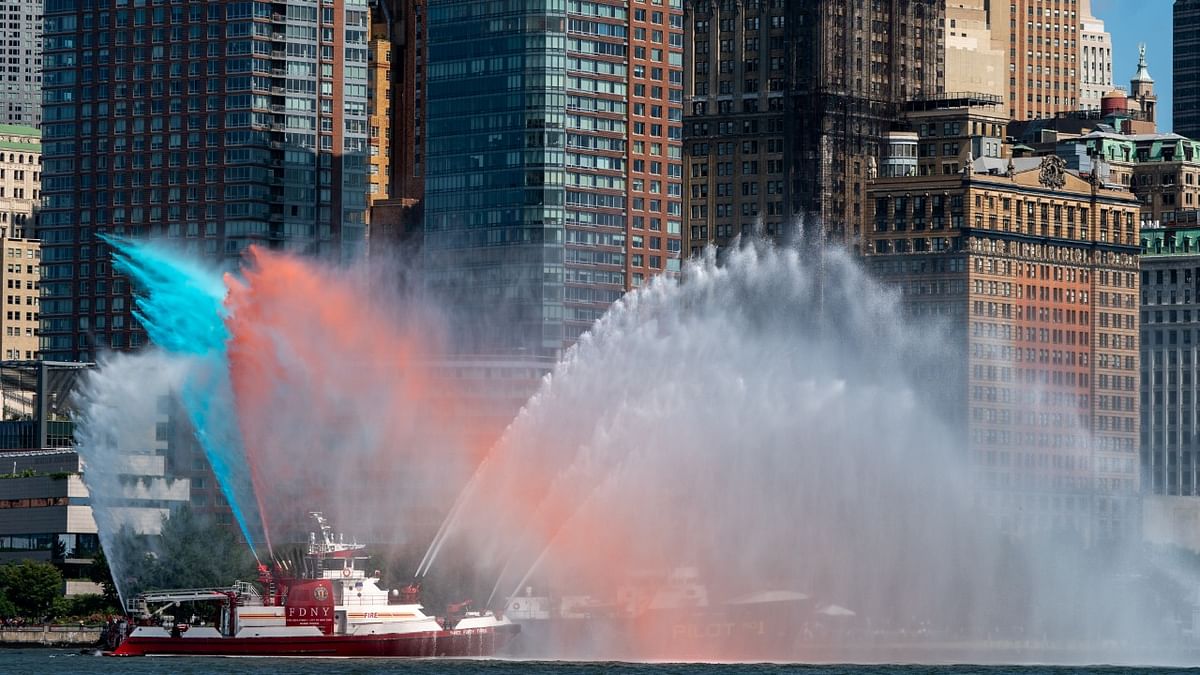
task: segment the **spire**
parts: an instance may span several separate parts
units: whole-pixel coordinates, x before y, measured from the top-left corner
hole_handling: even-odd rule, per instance
[[[1137,72],[1130,82],[1135,83],[1144,83],[1153,84],[1154,82],[1148,71],[1145,57],[1146,51],[1146,46],[1144,42],[1139,45],[1139,60]]]

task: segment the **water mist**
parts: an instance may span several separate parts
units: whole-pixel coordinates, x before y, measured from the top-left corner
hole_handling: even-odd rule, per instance
[[[688,265],[681,284],[663,278],[617,303],[577,345],[516,419],[464,491],[420,569],[437,570],[443,559],[475,561],[481,595],[500,608],[527,588],[621,603],[629,622],[648,616],[666,584],[623,593],[645,571],[699,570],[709,589],[698,604],[712,605],[766,590],[810,596],[809,623],[823,638],[797,644],[795,631],[759,653],[742,653],[736,644],[672,642],[660,631],[625,630],[612,640],[601,630],[584,631],[580,644],[552,644],[545,655],[602,658],[756,658],[884,660],[1075,660],[1099,653],[1062,650],[1108,640],[1104,659],[1125,660],[1155,641],[1145,626],[1154,624],[1134,594],[1111,583],[1110,568],[1054,540],[1002,536],[993,518],[978,507],[980,490],[966,462],[958,365],[965,362],[952,322],[914,325],[899,310],[898,296],[868,279],[857,262],[841,251],[806,252],[754,242],[729,253],[720,266],[712,257]],[[1010,648],[1028,639],[1040,641],[1040,651]],[[992,653],[974,644],[1010,645]],[[885,648],[900,639],[900,652]]]

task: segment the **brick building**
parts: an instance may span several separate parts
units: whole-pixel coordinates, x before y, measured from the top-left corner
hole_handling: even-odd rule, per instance
[[[956,349],[947,361],[947,416],[953,420],[972,464],[990,489],[980,498],[1014,532],[1066,529],[1092,539],[1116,536],[1136,528],[1138,486],[1138,216],[1137,202],[1125,189],[1093,183],[1066,169],[1060,158],[980,159],[959,174],[878,179],[869,188],[875,218],[865,240],[868,264],[881,278],[900,286],[908,312],[924,320],[946,322]]]

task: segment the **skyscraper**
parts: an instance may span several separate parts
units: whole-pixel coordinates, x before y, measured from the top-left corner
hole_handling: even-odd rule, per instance
[[[0,48],[0,63],[3,67],[0,71],[0,124],[36,126],[41,124],[43,0],[7,0],[0,8],[0,34],[3,38]]]
[[[149,5],[112,0],[83,4],[54,0],[46,4],[43,194],[39,233],[43,241],[42,351],[48,359],[91,360],[99,349],[137,348],[146,338],[131,316],[128,285],[110,272],[107,248],[95,235],[105,233],[133,237],[161,237],[197,254],[233,261],[251,244],[330,257],[356,256],[364,236],[367,189],[367,59],[368,11],[364,0],[340,0],[326,3],[242,1]]]
[[[519,4],[476,0],[432,0],[427,3],[429,33],[426,134],[425,274],[456,317],[458,350],[470,353],[552,354],[573,342],[621,295],[657,274],[677,271],[681,224],[682,0],[536,0]]]
[[[762,226],[767,234],[781,234],[784,227],[803,219],[811,227],[821,227],[834,239],[857,245],[864,213],[865,182],[881,141],[903,101],[941,93],[945,83],[943,25],[945,3],[928,0],[861,3],[846,1],[697,2],[687,5],[687,122],[685,126],[688,187],[687,247],[693,255],[708,244],[726,245],[734,235]]]
[[[391,265],[399,263],[406,266],[418,260],[421,241],[421,202],[424,193],[425,131],[424,113],[426,64],[426,23],[425,0],[372,0],[372,72],[371,171],[370,248],[372,259]]]
[[[1081,30],[1079,36],[1079,102],[1077,108],[1085,110],[1094,110],[1100,108],[1102,98],[1114,89],[1112,66],[1112,36],[1106,31],[1103,20],[1085,14],[1080,20]]]
[[[1173,7],[1173,131],[1188,138],[1200,138],[1200,0],[1175,0]]]
[[[1046,0],[1014,0],[1010,3],[993,3],[994,10],[993,26],[1002,16],[1012,28],[1009,34],[1010,76],[1009,91],[1010,117],[1015,120],[1051,117],[1056,113],[1074,110],[1079,107],[1080,86],[1079,67],[1081,17],[1091,15],[1089,0],[1066,3],[1051,3]]]

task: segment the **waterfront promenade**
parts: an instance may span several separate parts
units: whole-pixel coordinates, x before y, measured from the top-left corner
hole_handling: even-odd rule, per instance
[[[0,627],[0,647],[64,646],[85,646],[98,644],[104,628],[97,626],[86,627],[46,625],[42,626]]]

